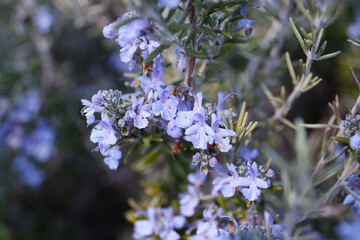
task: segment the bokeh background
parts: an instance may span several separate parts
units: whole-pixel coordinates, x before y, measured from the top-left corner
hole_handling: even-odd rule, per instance
[[[131,170],[131,160],[116,171],[109,170],[102,161],[100,154],[91,150],[96,146],[89,141],[90,129],[86,129],[86,122],[81,114],[81,99],[88,99],[100,89],[119,89],[125,92],[130,91],[124,74],[129,70],[119,62],[118,45],[102,37],[102,28],[128,10],[126,2],[110,0],[55,0],[51,1],[23,0],[1,0],[0,5],[0,239],[11,240],[74,239],[78,240],[107,239],[127,239],[133,228],[123,217],[129,208],[128,198],[137,198],[141,195],[140,175]],[[300,116],[308,123],[321,122],[329,113],[328,105],[338,93],[345,113],[347,108],[351,107],[358,94],[358,89],[349,72],[349,65],[359,74],[360,66],[360,51],[349,44],[346,39],[360,38],[360,3],[356,0],[343,2],[335,20],[326,30],[325,38],[328,42],[327,53],[339,50],[343,53],[334,59],[314,64],[313,72],[324,79],[323,83],[301,97],[296,103],[290,114],[290,119]],[[271,24],[263,15],[263,9],[252,9],[247,17],[255,20],[254,29],[247,43],[232,45],[224,59],[228,71],[220,76],[215,74],[211,75],[201,88],[211,100],[216,100],[214,93],[221,89],[226,92],[239,91],[250,106],[261,105],[265,107],[252,113],[262,118],[272,111],[259,86],[265,76],[255,73],[250,80],[241,75],[246,70],[252,54],[260,53],[259,46]],[[303,58],[301,50],[288,27],[282,51],[289,51],[293,59]],[[281,82],[290,91],[291,85],[283,59],[279,59],[271,78]],[[176,54],[170,50],[166,55],[170,62],[176,62]],[[170,82],[179,77],[171,71],[166,74]],[[224,82],[225,76],[231,84]]]

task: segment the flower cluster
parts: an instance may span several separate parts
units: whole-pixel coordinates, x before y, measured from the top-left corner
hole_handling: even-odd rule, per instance
[[[175,240],[180,239],[180,235],[173,229],[181,229],[184,225],[186,220],[185,217],[178,215],[174,215],[174,211],[171,207],[167,208],[159,208],[149,207],[146,211],[138,213],[142,215],[147,219],[135,221],[135,227],[133,235],[134,239],[140,240],[149,238],[155,235],[160,237],[161,240],[166,240],[173,239]]]

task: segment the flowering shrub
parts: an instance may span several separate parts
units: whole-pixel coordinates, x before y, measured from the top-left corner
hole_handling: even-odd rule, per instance
[[[129,84],[134,90],[128,94],[118,90],[100,90],[89,100],[82,100],[84,107],[82,111],[92,129],[89,140],[98,145],[93,149],[103,154],[105,163],[112,170],[116,170],[131,154],[136,158],[140,158],[135,167],[149,183],[143,200],[139,202],[132,201],[133,210],[127,214],[128,221],[135,223],[133,239],[287,239],[309,235],[300,227],[308,218],[322,217],[318,210],[326,207],[343,188],[348,192],[343,205],[352,205],[355,213],[359,214],[359,182],[358,167],[360,143],[358,100],[345,121],[341,121],[340,108],[337,97],[330,106],[334,114],[326,124],[306,124],[299,120],[291,121],[287,117],[296,99],[304,92],[311,90],[323,80],[311,73],[312,63],[337,56],[340,52],[324,54],[326,44],[323,40],[324,29],[332,20],[331,12],[337,8],[336,0],[303,5],[302,1],[297,1],[297,7],[312,27],[309,33],[302,26],[299,31],[293,19],[297,16],[290,3],[283,3],[286,7],[279,22],[284,27],[290,26],[306,57],[305,63],[301,58],[296,70],[288,52],[284,56],[294,88],[289,95],[282,86],[280,97],[275,96],[269,86],[277,84],[270,76],[272,70],[276,68],[269,59],[262,89],[274,109],[273,113],[259,125],[255,114],[248,115],[245,101],[240,108],[224,108],[226,100],[239,100],[244,92],[232,92],[225,96],[223,92],[218,92],[218,103],[204,100],[208,94],[199,90],[206,78],[207,68],[223,68],[221,56],[226,51],[226,45],[251,40],[255,21],[246,17],[248,11],[253,8],[265,9],[270,14],[274,14],[279,5],[277,1],[189,1],[165,1],[133,2],[133,9],[103,28],[103,37],[114,40],[120,47],[119,59],[133,72]],[[291,166],[259,136],[260,132],[284,126],[295,132],[296,173],[290,175]],[[305,128],[325,129],[319,160],[311,164]],[[176,67],[182,81],[171,79],[165,74],[169,65],[167,58],[172,50],[177,56]],[[314,187],[339,174],[331,187],[322,192],[320,197],[310,204],[305,203],[312,198]],[[344,228],[357,228],[356,224],[338,226],[338,236],[345,236]],[[261,153],[256,149],[248,150],[252,142],[257,142]],[[271,169],[271,161],[277,162],[276,171]],[[282,57],[277,49],[272,58]],[[283,193],[283,199],[276,193],[280,189]],[[358,41],[350,41],[356,46],[360,46]],[[268,162],[262,161],[267,156]],[[188,184],[184,183],[187,175]],[[276,135],[276,131],[268,134]]]

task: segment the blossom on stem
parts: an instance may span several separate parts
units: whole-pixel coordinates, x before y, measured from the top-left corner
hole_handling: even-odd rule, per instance
[[[149,122],[146,118],[151,116],[151,115],[147,110],[147,106],[143,105],[144,99],[143,97],[139,98],[140,99],[134,98],[132,101],[132,109],[126,113],[130,118],[134,120],[134,126],[139,129],[141,129],[147,127]]]
[[[177,107],[179,103],[179,101],[175,96],[171,95],[170,94],[173,87],[173,86],[170,85],[165,88],[161,93],[159,97],[159,100],[155,101],[152,105],[152,109],[154,113],[155,117],[161,115],[162,118],[169,121],[170,120],[175,118],[176,117]]]
[[[241,191],[245,198],[250,201],[254,201],[258,199],[259,195],[261,194],[261,190],[257,188],[267,188],[269,187],[268,183],[264,180],[257,177],[259,175],[258,168],[258,167],[255,161],[250,168],[250,166],[248,166],[248,177],[239,177],[236,183],[236,185],[242,188]]]
[[[106,146],[115,144],[117,141],[116,133],[112,126],[112,125],[108,116],[106,113],[102,113],[101,116],[102,119],[93,129],[90,136],[90,140],[94,143],[98,143],[100,147],[100,145]]]
[[[354,192],[355,195],[356,193],[359,197],[360,195],[360,176],[355,174],[348,177],[348,185]],[[343,205],[353,204],[353,206],[352,208],[355,213],[360,216],[360,201],[353,196],[352,194],[348,194],[345,198],[343,202]]]
[[[94,112],[95,113],[102,113],[105,109],[104,105],[106,101],[102,95],[100,90],[99,92],[92,96],[91,103],[90,101],[85,99],[81,99],[82,103],[85,107],[81,110],[81,113],[86,116],[88,125],[92,124],[95,120]]]
[[[205,120],[205,116],[201,114],[196,114],[194,117],[195,122],[192,126],[188,127],[185,131],[185,135],[184,139],[193,143],[194,148],[201,149],[206,149],[208,148],[208,144],[212,144],[215,138],[215,133],[213,129],[207,124]]]
[[[245,146],[241,148],[240,153],[241,154],[239,154],[241,158],[243,158],[246,162],[250,162],[249,163],[259,155],[259,153],[257,149],[254,149],[250,151],[249,147],[248,149],[248,144],[245,145]]]
[[[212,123],[211,128],[214,130],[215,134],[214,141],[217,146],[221,152],[227,152],[231,149],[232,145],[230,143],[230,138],[228,137],[235,136],[236,136],[236,134],[233,130],[229,129],[220,128],[221,124],[222,125],[226,127],[224,123],[221,120],[217,119],[216,114],[213,113],[212,116]]]

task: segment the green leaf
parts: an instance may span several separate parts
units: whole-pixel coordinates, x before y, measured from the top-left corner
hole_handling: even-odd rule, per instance
[[[217,34],[214,30],[211,29],[206,27],[200,26],[198,29],[199,31],[205,33],[205,34],[210,35],[215,37]]]
[[[340,51],[338,51],[336,52],[324,55],[318,58],[313,59],[319,61],[331,58],[336,56],[342,52]]]
[[[196,51],[193,49],[189,48],[185,48],[185,50],[186,54],[200,59],[208,59],[208,56],[206,54],[200,53]]]
[[[174,33],[177,32],[184,31],[188,30],[190,26],[189,24],[185,24],[171,23],[168,27],[169,31]]]
[[[305,46],[304,40],[302,38],[295,25],[291,17],[290,19],[290,24],[293,31],[301,46],[305,54],[307,54],[308,51],[306,47]]]
[[[215,29],[214,31],[217,33],[219,33],[229,38],[230,39],[232,39],[232,36],[224,31]]]
[[[171,45],[171,43],[169,42],[167,42],[161,45],[157,48],[150,54],[149,55],[145,60],[145,64],[150,64],[155,57],[156,57],[166,49],[170,47]]]
[[[336,141],[343,143],[347,145],[349,145],[349,139],[347,138],[335,136],[333,136],[330,138]]]

